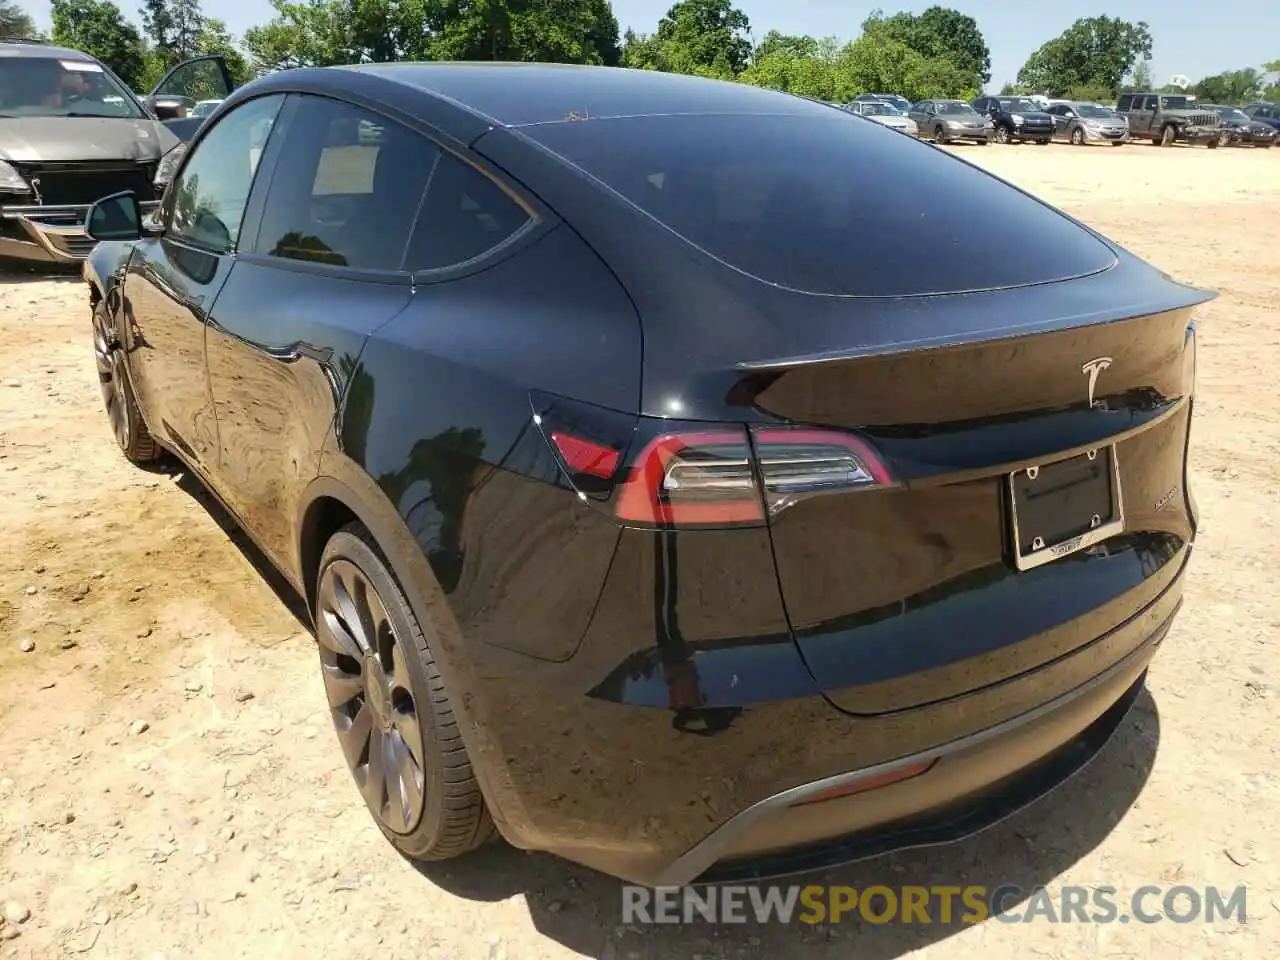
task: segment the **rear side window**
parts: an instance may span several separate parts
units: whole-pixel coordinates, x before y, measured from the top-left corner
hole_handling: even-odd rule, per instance
[[[302,96],[288,129],[263,211],[255,252],[269,256],[370,270],[401,271],[406,247],[427,182],[439,155],[439,147],[419,134],[362,108],[314,96]]]
[[[817,115],[679,115],[635,117],[529,126],[522,131],[608,186],[687,241],[738,270],[765,281],[806,292],[854,296],[900,296],[985,289],[1078,276],[1109,267],[1115,256],[1102,242],[1059,213],[968,164],[881,126],[860,122],[837,110]]]
[[[469,261],[489,251],[516,233],[529,219],[524,209],[490,178],[447,152],[443,152],[434,173],[413,234],[405,264],[409,270],[438,269]]]

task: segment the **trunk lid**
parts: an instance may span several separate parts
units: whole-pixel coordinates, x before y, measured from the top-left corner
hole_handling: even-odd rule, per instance
[[[784,420],[855,430],[873,446],[897,483],[891,487],[854,490],[803,499],[770,518],[778,575],[792,633],[817,683],[838,708],[867,715],[910,709],[986,687],[1085,647],[1139,612],[1174,578],[1194,530],[1183,477],[1194,349],[1188,308],[1125,320],[942,348],[786,363],[770,371],[755,397],[758,408]]]

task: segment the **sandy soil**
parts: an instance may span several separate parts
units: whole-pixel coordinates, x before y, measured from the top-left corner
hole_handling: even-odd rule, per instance
[[[322,710],[322,689],[306,629],[208,498],[185,480],[131,468],[116,451],[102,410],[93,372],[85,292],[78,279],[4,279],[0,286],[0,860],[0,896],[10,916],[0,927],[0,957],[309,957],[466,958],[895,957],[916,950],[929,957],[1120,956],[1276,956],[1280,940],[1280,770],[1276,754],[1280,545],[1280,394],[1276,387],[1280,325],[1280,151],[1054,147],[957,148],[961,153],[1068,210],[1179,277],[1223,294],[1202,311],[1200,394],[1194,430],[1194,483],[1204,519],[1185,607],[1151,674],[1150,687],[1116,739],[1084,774],[1013,820],[955,847],[872,861],[818,878],[833,883],[1112,884],[1127,893],[1144,884],[1247,885],[1249,924],[889,926],[844,925],[828,928],[627,928],[620,924],[618,883],[570,864],[497,846],[461,863],[414,870],[381,839],[350,782]]]

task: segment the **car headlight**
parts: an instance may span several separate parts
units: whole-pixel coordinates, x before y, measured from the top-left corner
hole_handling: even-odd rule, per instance
[[[27,194],[31,192],[30,187],[14,167],[0,159],[0,192]]]
[[[1021,115],[1017,114],[1012,114],[1011,118],[1015,125],[1020,125],[1025,122],[1025,118]]]
[[[161,159],[157,167],[156,173],[153,179],[154,186],[162,189],[168,185],[171,180],[186,151],[187,145],[185,142],[178,144],[167,152]]]

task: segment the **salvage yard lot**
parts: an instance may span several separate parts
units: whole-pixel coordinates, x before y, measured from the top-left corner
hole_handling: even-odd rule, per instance
[[[200,489],[174,472],[130,468],[114,447],[95,382],[85,291],[78,279],[0,278],[0,844],[0,899],[23,907],[0,928],[0,957],[306,957],[469,958],[895,957],[917,949],[927,957],[1128,956],[1276,956],[1280,947],[1280,698],[1280,266],[1280,151],[1162,149],[1136,144],[1120,150],[1022,147],[956,148],[956,153],[1040,195],[1178,277],[1222,294],[1200,310],[1199,393],[1193,430],[1192,482],[1203,520],[1183,610],[1153,668],[1148,687],[1114,741],[1080,777],[1003,825],[958,845],[861,863],[804,882],[843,884],[1113,885],[1121,901],[1143,884],[1248,887],[1248,924],[1063,925],[986,923],[976,926],[625,927],[618,883],[567,863],[496,846],[462,862],[413,868],[378,834],[345,770],[325,714],[320,680],[307,630],[257,567],[262,562]]]

